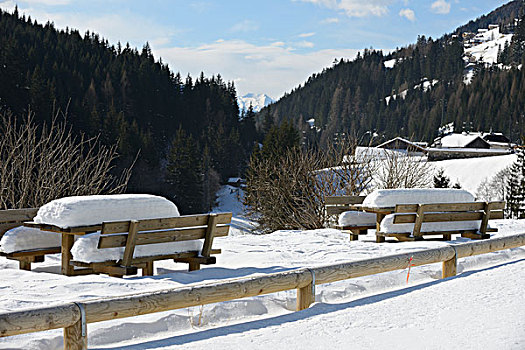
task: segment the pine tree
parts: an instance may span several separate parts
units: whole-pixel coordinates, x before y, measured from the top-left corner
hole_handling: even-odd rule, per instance
[[[450,186],[450,178],[445,175],[444,174],[444,169],[440,169],[434,177],[433,180],[435,189],[436,188],[449,188]]]
[[[203,198],[203,182],[202,165],[198,148],[196,143],[192,136],[188,134],[180,127],[172,143],[168,159],[166,182],[171,186],[174,201],[184,214],[197,213],[204,211]]]
[[[525,205],[525,183],[525,172],[524,151],[520,150],[518,153],[518,158],[515,163],[514,162],[510,168],[510,173],[506,187],[506,197],[505,199],[507,203],[506,213],[508,218],[523,218],[525,215],[523,208]]]

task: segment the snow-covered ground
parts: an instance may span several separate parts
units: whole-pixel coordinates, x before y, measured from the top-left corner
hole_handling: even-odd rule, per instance
[[[459,260],[458,277],[440,281],[441,265],[435,264],[412,268],[407,284],[408,269],[316,286],[316,303],[308,310],[294,313],[296,292],[291,291],[173,311],[88,325],[89,348],[130,349],[214,348],[236,349],[241,348],[316,349],[320,348],[391,349],[451,348],[478,349],[481,345],[487,349],[521,349],[525,343],[525,298],[522,288],[525,277],[525,248],[518,248]],[[233,211],[236,215],[231,236],[215,239],[215,246],[222,249],[216,265],[204,266],[202,270],[188,273],[185,264],[177,265],[167,260],[157,263],[154,276],[118,278],[97,275],[66,277],[59,274],[59,255],[52,256],[43,263],[34,265],[34,271],[19,271],[15,262],[0,258],[0,269],[2,273],[0,307],[1,312],[89,299],[164,289],[199,283],[325,264],[357,260],[463,242],[468,239],[455,238],[452,242],[420,242],[376,244],[372,230],[358,241],[350,242],[347,235],[332,229],[304,231],[278,231],[269,235],[250,235],[240,223],[250,223],[242,218],[236,189],[228,186],[222,189],[216,211]],[[57,349],[62,347],[62,329],[0,339],[0,349]],[[499,230],[495,237],[525,232],[525,221],[497,220],[494,224]]]
[[[449,177],[452,183],[459,183],[461,187],[475,194],[480,184],[485,180],[489,180],[498,173],[498,172],[511,165],[517,160],[517,154],[510,154],[501,156],[485,157],[462,159],[455,159],[432,162],[431,163],[436,169],[443,168],[445,176]]]

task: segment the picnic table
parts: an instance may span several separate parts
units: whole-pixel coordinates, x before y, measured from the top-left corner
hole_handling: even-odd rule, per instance
[[[23,226],[39,229],[43,231],[54,232],[61,235],[61,274],[68,276],[81,275],[93,273],[95,272],[89,268],[76,268],[70,264],[72,257],[71,250],[74,244],[75,236],[80,236],[99,231],[101,230],[103,224],[84,226],[62,228],[54,225],[31,222],[24,222]]]

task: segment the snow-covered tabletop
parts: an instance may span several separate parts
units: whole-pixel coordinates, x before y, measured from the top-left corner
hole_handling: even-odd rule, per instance
[[[110,221],[121,221],[133,219],[137,220],[179,216],[178,210],[174,203],[162,197],[146,194],[120,194],[116,195],[102,195],[66,197],[54,200],[42,206],[38,211],[36,216],[33,221],[38,224],[43,224],[56,226],[62,228],[95,225]]]
[[[375,190],[366,197],[362,204],[362,207],[367,208],[392,208],[399,204],[423,204],[446,203],[452,203],[473,202],[475,198],[469,191],[460,189],[438,188],[412,188],[410,189],[381,189]]]

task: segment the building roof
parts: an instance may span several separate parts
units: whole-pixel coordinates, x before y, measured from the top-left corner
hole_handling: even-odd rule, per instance
[[[442,148],[463,148],[467,147],[472,143],[478,139],[485,143],[489,146],[488,142],[481,138],[479,133],[463,133],[459,134],[455,133],[452,133],[437,139],[436,138],[435,144],[440,143]]]
[[[424,144],[420,142],[412,142],[400,137],[395,137],[397,138],[392,139],[381,144],[375,147],[378,148],[387,148],[387,146],[393,144],[395,145],[399,143],[403,143],[407,145],[407,147],[412,147],[414,152],[415,151],[425,152],[425,148],[421,146]]]

